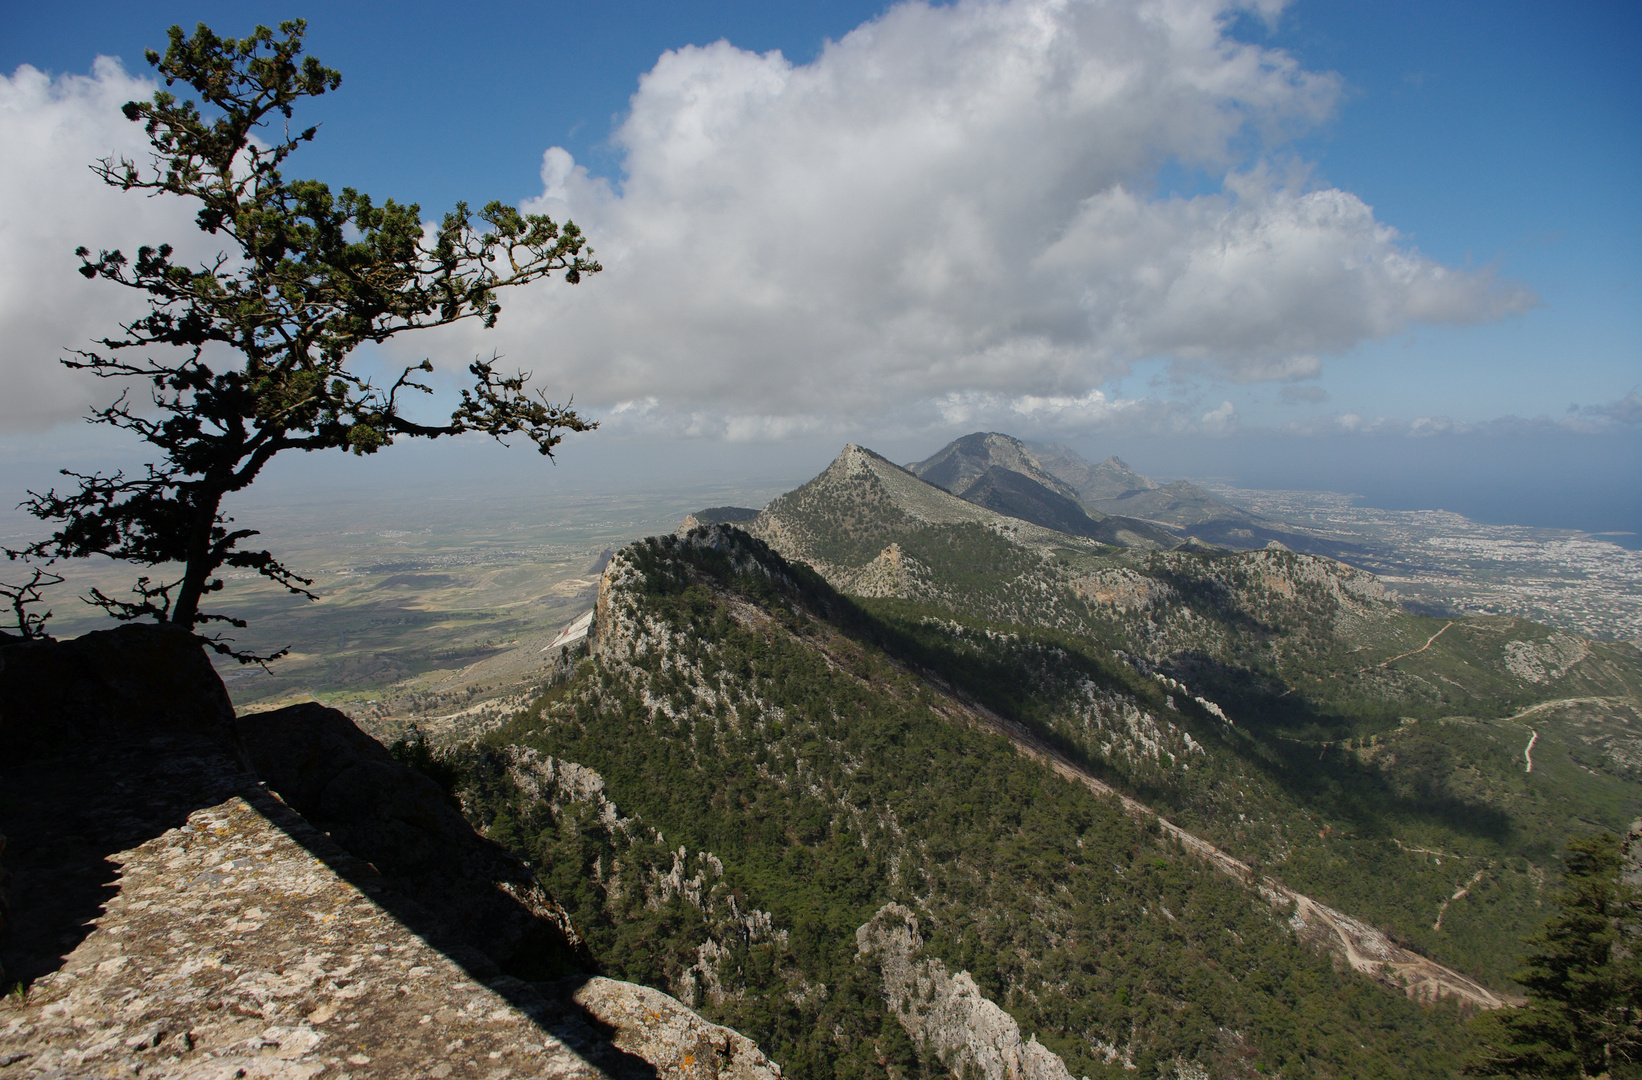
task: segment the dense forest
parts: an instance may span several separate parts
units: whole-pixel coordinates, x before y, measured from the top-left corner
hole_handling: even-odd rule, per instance
[[[1451,1005],[1420,1006],[1333,964],[1294,937],[1282,912],[1233,879],[1214,873],[1157,830],[1021,754],[1004,739],[955,720],[942,680],[1048,728],[1053,709],[1007,675],[1022,639],[858,604],[744,536],[719,547],[660,538],[624,550],[612,572],[597,650],[529,711],[482,741],[440,757],[445,782],[490,835],[526,853],[555,889],[609,973],[666,988],[756,1039],[796,1077],[945,1073],[902,1032],[883,1000],[880,975],[856,951],[855,930],[892,900],[919,912],[927,953],[965,972],[1080,1077],[1209,1068],[1214,1075],[1451,1076],[1469,1040]],[[1128,665],[1044,642],[1034,644],[1101,694],[1154,714],[1160,707],[1158,684]],[[975,641],[994,642],[998,652],[978,663]]]
[[[566,906],[607,973],[662,988],[755,1040],[794,1077],[963,1075],[967,1064],[907,1033],[876,955],[858,951],[856,931],[893,903],[916,914],[923,960],[963,973],[1076,1076],[1454,1076],[1478,1040],[1452,1000],[1416,1004],[1296,937],[1286,906],[1209,867],[1150,819],[1063,777],[976,718],[999,719],[1285,885],[1387,930],[1396,941],[1504,992],[1515,992],[1526,944],[1554,907],[1558,852],[1570,833],[1623,832],[1638,803],[1638,776],[1554,711],[1535,714],[1536,771],[1523,770],[1524,725],[1515,714],[1537,699],[1506,663],[1544,631],[1509,619],[1456,624],[1402,613],[1366,574],[1293,553],[1135,552],[1089,547],[1037,554],[980,523],[905,523],[896,552],[916,578],[909,596],[850,596],[745,532],[721,525],[643,541],[618,552],[605,574],[593,637],[540,701],[477,742],[436,751],[412,741],[397,751],[435,776],[484,832],[527,857]],[[1537,691],[1628,689],[1636,674],[1621,651]]]

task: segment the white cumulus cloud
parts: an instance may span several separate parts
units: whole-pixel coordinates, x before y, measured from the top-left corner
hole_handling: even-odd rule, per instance
[[[1308,184],[1301,164],[1276,174],[1264,161],[1291,135],[1330,116],[1341,90],[1336,76],[1304,70],[1286,53],[1228,37],[1233,0],[967,0],[948,6],[902,3],[801,64],[721,43],[666,52],[643,78],[614,140],[623,157],[620,177],[595,177],[557,146],[543,154],[542,192],[523,205],[582,225],[607,269],[574,288],[557,283],[504,296],[499,329],[454,328],[394,344],[407,359],[461,360],[497,350],[594,414],[715,437],[758,438],[843,429],[896,415],[1015,414],[1057,429],[1143,415],[1226,430],[1236,416],[1108,400],[1096,389],[1138,360],[1167,359],[1181,372],[1249,382],[1311,378],[1327,357],[1419,322],[1465,323],[1496,319],[1534,303],[1526,290],[1425,258],[1351,192]],[[124,246],[195,235],[184,210],[96,191],[84,164],[111,151],[135,154],[141,133],[115,110],[147,87],[105,59],[90,78],[50,80],[26,67],[0,86],[1,307],[9,339],[0,343],[1,423],[72,415],[86,390],[50,370],[59,351],[110,325],[117,296],[74,275],[73,246]],[[1171,162],[1226,178],[1219,191],[1186,199],[1152,194],[1159,169]],[[1280,4],[1240,5],[1270,19]]]
[[[94,161],[111,156],[147,161],[148,145],[140,125],[128,122],[118,110],[125,102],[153,95],[154,83],[128,75],[116,59],[101,57],[90,76],[51,76],[25,65],[0,82],[0,230],[0,426],[12,429],[38,428],[81,415],[89,404],[105,404],[114,396],[109,385],[87,375],[67,372],[57,361],[74,349],[88,347],[92,338],[118,334],[118,320],[143,313],[141,298],[109,285],[87,281],[79,273],[75,248],[122,248],[134,256],[136,245],[171,242],[181,251],[201,258],[210,253],[192,219],[194,212],[179,200],[143,199],[107,188],[89,169]]]
[[[1206,0],[1121,4],[1050,0],[901,5],[830,46],[807,66],[718,44],[666,53],[643,79],[615,141],[626,154],[620,184],[588,174],[560,147],[545,153],[542,194],[526,208],[574,218],[591,234],[607,272],[575,289],[546,289],[507,301],[499,336],[463,338],[473,352],[499,341],[510,358],[541,356],[556,381],[593,403],[651,394],[669,409],[872,418],[928,401],[949,414],[978,397],[1080,399],[1137,360],[1165,358],[1185,375],[1201,372],[1242,382],[1311,378],[1327,356],[1420,322],[1466,323],[1496,319],[1534,303],[1529,293],[1484,273],[1449,269],[1419,254],[1351,192],[1314,186],[1237,154],[1252,132],[1269,148],[1330,114],[1340,90],[1335,76],[1303,70],[1284,52],[1232,41],[1223,30],[1228,5]],[[1221,191],[1193,198],[1155,198],[1146,192],[1169,160],[1225,175]],[[1110,417],[1110,409],[1059,410],[1060,416]]]

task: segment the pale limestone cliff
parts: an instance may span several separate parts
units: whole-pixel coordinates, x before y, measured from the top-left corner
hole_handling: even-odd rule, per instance
[[[526,865],[501,847],[479,837],[431,779],[398,764],[384,748],[336,710],[312,703],[246,716],[239,719],[240,736],[257,776],[294,810],[393,881],[413,929],[428,921],[446,936],[477,947],[500,971],[523,978],[546,978],[592,968],[593,964],[568,918]]]
[[[911,910],[893,902],[878,911],[873,919],[855,931],[859,955],[876,963],[882,972],[882,993],[892,1011],[914,1041],[932,1052],[956,1076],[969,1075],[972,1069],[987,1080],[1074,1080],[1061,1059],[1031,1037],[1023,1040],[1016,1020],[986,997],[967,972],[950,973],[941,960],[919,956],[924,943]]]
[[[246,1076],[302,1080],[317,1076],[546,1077],[655,1076],[765,1080],[778,1074],[746,1037],[707,1022],[660,992],[607,979],[575,977],[534,985],[498,973],[486,981],[412,932],[378,902],[367,870],[361,887],[342,878],[330,863],[347,860],[268,794],[248,793],[190,814],[185,824],[110,859],[119,867],[119,890],[62,968],[35,981],[26,999],[0,1008],[0,1077],[133,1075],[191,1078]]]

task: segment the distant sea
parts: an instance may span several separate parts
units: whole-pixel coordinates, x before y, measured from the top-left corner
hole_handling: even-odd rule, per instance
[[[1578,529],[1634,550],[1642,549],[1642,432],[1619,435],[1291,438],[1252,436],[1188,441],[1144,440],[1102,453],[1120,453],[1136,470],[1149,475],[1212,478],[1247,488],[1335,491],[1360,496],[1360,505],[1393,510],[1449,510],[1480,523]],[[1088,456],[1101,448],[1076,446]]]
[[[1352,493],[1361,495],[1359,505],[1392,510],[1445,509],[1484,524],[1533,526],[1581,530],[1631,550],[1642,550],[1642,513],[1633,494],[1628,505],[1611,490],[1598,485],[1574,483],[1544,492],[1533,502],[1524,501],[1521,484],[1482,475],[1461,483],[1408,486],[1359,484],[1351,486]]]
[[[1523,435],[1291,437],[1249,432],[1218,438],[1066,436],[1022,431],[1022,437],[1063,441],[1094,462],[1114,453],[1154,479],[1211,479],[1242,488],[1329,491],[1358,495],[1361,505],[1394,510],[1445,509],[1482,523],[1578,529],[1642,550],[1642,431],[1605,435]],[[520,445],[508,451],[482,439],[410,443],[364,459],[341,454],[287,455],[260,478],[247,501],[310,505],[340,499],[399,501],[409,509],[440,491],[504,505],[550,508],[569,495],[578,503],[600,491],[632,500],[648,491],[669,505],[687,491],[698,491],[702,506],[740,500],[749,506],[803,483],[827,466],[847,439],[821,436],[784,443],[737,444],[705,439],[621,439],[598,432],[568,440],[554,465]],[[82,425],[7,444],[0,440],[0,538],[15,543],[39,533],[41,526],[14,507],[27,488],[42,490],[63,482],[55,470],[65,465],[82,470],[134,468],[141,451],[113,439],[90,440]],[[904,463],[937,451],[945,437],[892,440],[857,434],[851,438]]]

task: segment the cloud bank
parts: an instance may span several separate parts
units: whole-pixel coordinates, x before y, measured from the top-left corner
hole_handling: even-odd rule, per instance
[[[804,65],[720,43],[665,53],[643,78],[614,140],[624,158],[621,178],[594,177],[558,146],[544,152],[541,191],[524,208],[574,220],[588,232],[607,271],[574,288],[557,285],[507,297],[498,330],[454,329],[395,345],[409,361],[430,353],[450,367],[494,348],[597,413],[734,439],[855,428],[894,415],[997,414],[1019,408],[1063,427],[1150,409],[1166,419],[1172,406],[1114,403],[1097,389],[1137,361],[1167,359],[1179,373],[1251,382],[1315,376],[1324,358],[1415,324],[1494,321],[1536,302],[1522,287],[1426,259],[1351,192],[1308,184],[1303,165],[1270,165],[1287,138],[1328,118],[1342,90],[1336,76],[1304,70],[1284,52],[1232,40],[1225,29],[1234,6],[1212,0],[1100,3],[1083,0],[973,0],[939,8],[908,2],[857,29]],[[142,92],[114,63],[102,60],[91,79],[48,81],[24,68],[0,89],[0,140],[29,147],[0,170],[0,206],[33,205],[59,219],[73,203],[48,189],[131,134],[112,106]],[[107,319],[81,289],[9,277],[0,283],[0,312],[26,329],[0,353],[0,374],[32,397],[29,415],[58,417],[74,394],[18,379]],[[1156,194],[1158,171],[1171,164],[1225,178],[1218,191],[1186,198]],[[114,247],[139,224],[80,216],[75,231]],[[0,227],[6,264],[45,241],[7,219]],[[1189,417],[1195,427],[1234,424],[1229,405]]]
[[[667,53],[643,79],[616,139],[627,168],[620,187],[587,173],[556,147],[543,157],[544,192],[527,207],[575,219],[591,232],[608,271],[583,287],[513,300],[501,338],[514,356],[544,351],[558,378],[589,401],[627,398],[638,387],[667,406],[741,413],[871,416],[921,401],[973,394],[1080,399],[1138,359],[1168,358],[1180,367],[1246,382],[1314,376],[1324,356],[1420,322],[1466,323],[1495,319],[1533,303],[1528,293],[1481,273],[1454,271],[1419,255],[1353,194],[1278,175],[1238,150],[1253,137],[1264,148],[1329,116],[1341,89],[1335,76],[1304,71],[1288,55],[1228,38],[1225,5],[1207,2],[1112,4],[1019,0],[940,7],[904,4],[831,45],[808,66],[719,44]],[[1168,161],[1225,175],[1221,192],[1189,198],[1153,198],[1147,190]]]
[[[1351,435],[1424,437],[1478,435],[1511,436],[1542,435],[1618,435],[1642,433],[1642,393],[1634,389],[1624,397],[1609,403],[1581,406],[1573,403],[1559,418],[1544,413],[1533,417],[1509,415],[1478,421],[1463,421],[1444,415],[1415,417],[1411,420],[1380,416],[1371,419],[1350,411],[1304,421],[1291,422],[1283,427],[1285,433],[1298,436]]]
[[[142,313],[141,302],[117,289],[88,282],[77,273],[76,247],[112,248],[171,242],[181,251],[207,255],[189,210],[180,203],[123,196],[94,178],[89,165],[112,154],[144,159],[148,146],[140,126],[126,121],[118,110],[127,101],[152,95],[154,83],[128,75],[116,59],[99,57],[90,76],[50,77],[26,65],[0,83],[0,230],[0,428],[33,429],[81,415],[91,403],[107,403],[109,387],[90,377],[69,374],[56,361],[70,350],[117,331],[117,320]]]

